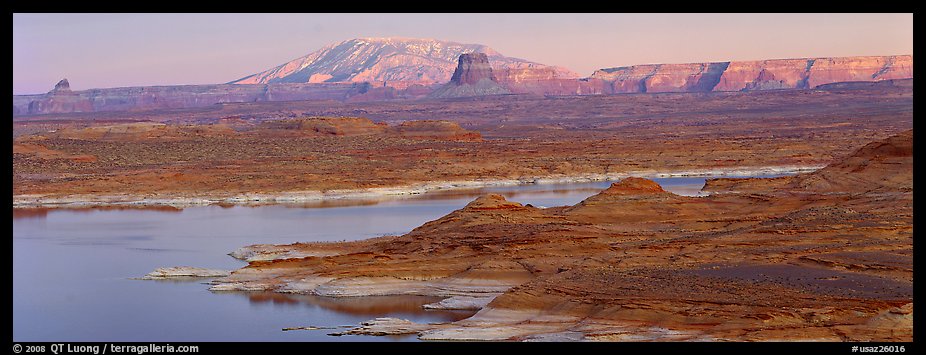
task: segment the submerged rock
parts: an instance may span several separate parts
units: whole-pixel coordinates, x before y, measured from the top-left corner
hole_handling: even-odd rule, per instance
[[[393,335],[400,335],[417,334],[424,331],[435,329],[438,326],[427,324],[420,324],[408,320],[395,318],[376,318],[376,319],[364,322],[358,327],[343,332],[328,334],[333,336],[350,335],[372,335],[376,336]]]
[[[462,310],[479,310],[483,308],[495,298],[498,294],[493,294],[484,297],[462,296],[455,296],[433,303],[423,305],[424,309]]]
[[[140,279],[147,280],[159,280],[164,279],[187,278],[223,277],[227,276],[231,273],[225,270],[201,268],[186,266],[181,266],[177,267],[165,267],[159,268],[147,274]]]

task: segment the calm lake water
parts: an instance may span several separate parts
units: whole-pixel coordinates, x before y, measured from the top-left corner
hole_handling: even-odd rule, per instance
[[[368,297],[360,299],[341,299],[261,293],[213,293],[200,281],[153,281],[131,280],[162,266],[192,266],[233,270],[247,265],[225,254],[245,245],[322,241],[357,240],[386,235],[398,235],[464,206],[478,195],[489,192],[500,193],[510,200],[540,206],[572,205],[609,186],[610,182],[574,184],[513,186],[422,195],[414,198],[347,205],[328,204],[309,206],[217,207],[195,207],[172,211],[159,209],[14,211],[13,226],[13,341],[151,341],[162,342],[195,341],[416,341],[414,336],[394,337],[326,336],[341,329],[282,331],[285,327],[353,325],[379,316],[399,317],[419,322],[451,321],[468,317],[472,312],[425,311],[420,306],[440,299],[425,297]],[[705,178],[654,178],[667,190],[691,196],[704,185]]]

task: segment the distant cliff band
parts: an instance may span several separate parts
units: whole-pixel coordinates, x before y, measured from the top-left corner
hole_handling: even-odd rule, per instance
[[[45,95],[13,95],[13,116],[42,114],[202,107],[221,103],[273,101],[324,100],[347,101],[373,101],[511,94],[528,94],[557,96],[574,95],[605,95],[629,93],[702,92],[771,90],[788,89],[812,89],[826,84],[849,82],[872,82],[913,78],[913,55],[823,58],[783,59],[756,61],[674,64],[652,64],[602,69],[585,78],[574,78],[561,68],[533,63],[493,67],[499,59],[478,53],[482,56],[460,55],[451,82],[408,80],[360,81],[356,76],[342,82],[332,81],[333,75],[322,76],[327,80],[320,82],[318,74],[313,74],[303,83],[281,82],[266,84],[231,84],[131,87],[72,91],[66,79]]]

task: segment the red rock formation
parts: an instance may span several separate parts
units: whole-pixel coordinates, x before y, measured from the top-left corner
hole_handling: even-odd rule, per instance
[[[608,188],[602,191],[601,194],[612,195],[626,195],[631,194],[635,195],[646,194],[657,194],[666,192],[659,184],[651,180],[637,177],[629,177],[613,184]]]
[[[560,72],[551,67],[531,67],[521,68],[504,68],[494,71],[498,82],[512,92],[522,94],[551,95],[594,95],[609,94],[613,92],[610,82],[588,78],[578,79],[562,76]]]
[[[259,247],[273,261],[257,261],[215,282],[212,291],[257,290],[327,296],[369,296],[409,294],[449,297],[489,297],[469,319],[440,324],[424,324],[378,319],[341,334],[417,334],[423,339],[483,340],[728,341],[911,341],[913,337],[913,254],[912,175],[903,174],[886,190],[871,190],[867,185],[847,184],[845,194],[823,193],[815,186],[773,184],[748,194],[715,194],[705,197],[684,197],[665,192],[655,182],[630,177],[574,206],[535,208],[506,200],[500,195],[484,195],[464,207],[402,235],[341,243],[304,243]],[[823,175],[861,174],[868,181],[892,181],[895,172],[886,167],[912,170],[912,130],[867,146],[821,171]]]
[[[352,97],[365,94],[371,85],[360,83],[323,83],[319,84],[224,85],[192,85],[170,86],[132,87],[71,91],[58,88],[46,94],[36,95],[13,95],[13,115],[30,115],[56,113],[117,111],[155,109],[200,107],[232,102],[285,101],[306,100],[334,100],[343,101]]]
[[[521,203],[507,201],[504,196],[497,194],[486,194],[474,200],[466,205],[463,210],[467,212],[491,210],[512,209],[516,209],[525,208]]]
[[[498,81],[493,73],[487,57],[484,53],[467,53],[460,55],[458,60],[458,64],[451,78],[450,82],[457,85],[466,85],[464,84],[475,85],[480,81],[486,79],[493,81]]]
[[[379,134],[386,131],[386,125],[383,123],[375,123],[368,119],[362,118],[313,118],[300,121],[300,129],[320,133],[340,136],[349,135],[360,135]]]
[[[570,79],[528,80],[516,82],[501,82],[505,87],[513,93],[555,96],[590,95],[606,95],[615,93],[610,82],[604,80],[583,78],[584,79]]]
[[[229,102],[286,101],[311,100],[370,101],[413,99],[429,96],[440,98],[491,95],[511,93],[545,95],[596,95],[624,93],[694,92],[826,88],[837,82],[873,82],[913,78],[913,55],[830,58],[781,59],[758,61],[646,65],[601,69],[588,78],[575,79],[575,74],[561,68],[504,57],[484,46],[455,44],[429,40],[366,39],[345,42],[266,72],[236,81],[234,85],[201,85],[138,87],[70,91],[66,79],[45,95],[13,95],[13,115],[200,107]],[[486,56],[469,59],[463,64],[456,85],[436,86],[450,80],[454,54],[470,51]],[[276,84],[243,85],[252,82]]]
[[[790,186],[797,187],[807,190],[824,192],[877,191],[913,190],[909,183],[913,178],[913,131],[909,130],[881,141],[871,143],[863,147],[844,159],[812,173],[799,176],[793,179]]]
[[[70,88],[68,80],[65,78],[60,81],[56,84],[54,88],[51,92],[57,93],[70,92]]]
[[[835,82],[858,81],[871,81],[891,79],[908,78],[912,77],[912,56],[890,56],[886,57],[854,57],[832,58],[820,58],[814,59],[809,71],[807,86],[812,88],[821,85]]]
[[[387,125],[383,123],[377,123],[367,118],[347,117],[314,117],[310,118],[296,119],[263,122],[258,129],[281,131],[283,133],[322,135],[345,136],[351,136],[381,134],[387,133]]]
[[[614,93],[629,93],[646,92],[646,88],[644,82],[646,78],[654,74],[656,69],[655,65],[637,65],[639,66],[624,67],[596,70],[590,78],[604,81],[610,83]]]
[[[750,90],[796,88],[804,88],[806,77],[805,69],[809,64],[807,59],[786,59],[782,60],[751,61],[743,62],[731,62],[721,77],[714,91],[731,91]]]
[[[595,72],[591,77],[612,82],[613,92],[618,93],[641,92],[701,92],[710,91],[716,83],[720,75],[726,67],[726,63],[691,63],[689,64],[671,64],[645,65],[607,69],[603,69]]]
[[[480,141],[482,138],[479,132],[466,130],[460,126],[457,122],[437,120],[418,120],[414,121],[407,121],[402,123],[395,127],[391,127],[391,131],[403,137],[415,139],[432,139],[447,140],[470,141]]]
[[[693,92],[815,88],[820,85],[837,82],[856,81],[873,81],[908,78],[913,78],[912,55],[896,56],[785,59],[756,61],[704,63],[640,65],[636,66],[602,69],[595,72],[591,77],[611,82],[615,93],[634,92]]]
[[[483,53],[465,53],[460,56],[458,60],[458,65],[451,78],[450,82],[434,91],[428,96],[438,98],[443,98],[477,96],[505,94],[510,93],[507,89],[498,84],[487,56]]]
[[[30,100],[22,107],[17,107],[17,103],[16,96],[14,96],[14,114],[25,114],[43,112],[93,112],[93,102],[89,99],[80,95],[76,92],[71,91],[68,80],[62,78],[51,91],[44,95],[28,95],[35,100]]]
[[[742,193],[752,193],[777,189],[788,189],[828,193],[844,193],[861,191],[870,192],[903,192],[912,190],[909,183],[913,178],[913,130],[908,130],[883,140],[868,144],[842,159],[812,173],[772,178],[721,178],[707,180],[702,191],[717,193],[735,192]]]
[[[480,132],[463,129],[457,122],[437,120],[421,120],[407,121],[395,126],[390,126],[381,122],[375,122],[367,118],[355,117],[312,117],[310,118],[279,120],[263,122],[254,129],[263,132],[286,136],[290,135],[301,136],[307,135],[336,136],[350,136],[389,135],[418,140],[444,140],[467,141],[478,141],[482,139]]]
[[[558,79],[556,71],[551,68],[507,68],[497,71],[497,81],[502,82],[518,83],[527,81],[550,80]]]

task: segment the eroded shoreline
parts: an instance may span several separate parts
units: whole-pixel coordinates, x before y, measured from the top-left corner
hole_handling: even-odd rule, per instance
[[[263,291],[342,298],[394,295],[444,296],[444,300],[426,305],[424,309],[467,309],[477,311],[472,317],[452,322],[424,324],[397,318],[375,318],[346,331],[328,335],[387,335],[414,334],[421,340],[618,341],[751,341],[813,340],[832,341],[909,341],[912,337],[912,130],[862,147],[851,155],[814,172],[775,179],[749,179],[749,184],[722,183],[714,187],[717,193],[701,198],[676,195],[647,178],[626,178],[574,205],[544,208],[509,201],[499,194],[485,194],[463,207],[400,236],[389,236],[349,242],[248,246],[230,254],[250,264],[210,283],[213,292]]]
[[[71,195],[56,197],[48,197],[44,195],[13,195],[13,208],[77,208],[100,207],[159,207],[163,206],[179,208],[214,205],[244,205],[297,204],[312,202],[364,200],[386,200],[407,198],[433,192],[474,189],[492,187],[543,184],[581,183],[618,180],[628,177],[657,178],[682,177],[733,176],[754,176],[776,174],[790,174],[811,172],[819,169],[826,165],[782,165],[778,166],[741,167],[681,170],[665,172],[646,170],[601,174],[557,175],[511,179],[464,180],[415,183],[401,186],[358,189],[343,189],[323,191],[297,191],[277,193],[258,193],[229,196],[206,195],[194,196],[146,196],[124,195]]]

